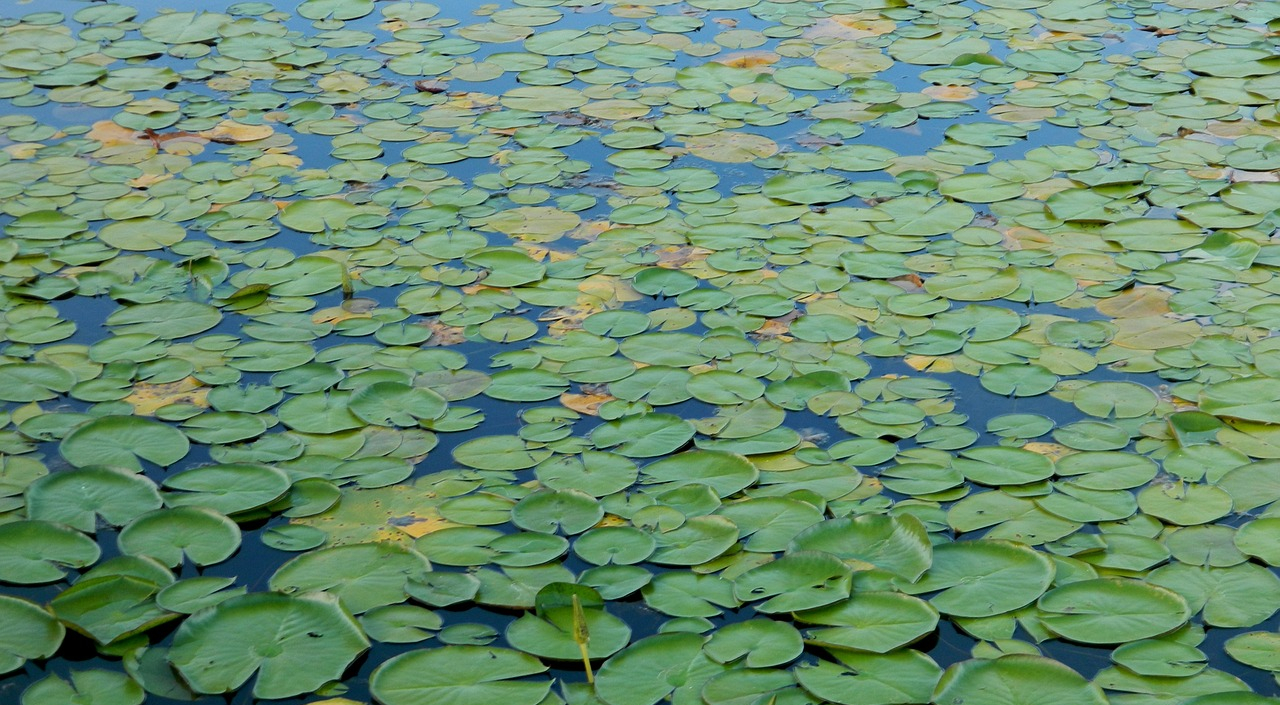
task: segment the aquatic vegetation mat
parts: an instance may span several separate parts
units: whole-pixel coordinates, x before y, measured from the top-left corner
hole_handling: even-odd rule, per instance
[[[1280,213],[1280,3],[1221,0],[607,0],[527,0],[489,4],[327,0],[142,4],[60,1],[6,6],[0,41],[0,700],[28,705],[257,702],[406,705],[962,705],[1246,705],[1278,702],[1280,566]]]

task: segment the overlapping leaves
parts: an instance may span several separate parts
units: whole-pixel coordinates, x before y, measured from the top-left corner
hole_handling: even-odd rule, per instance
[[[369,644],[440,641],[393,657],[372,672],[371,695],[382,703],[544,701],[548,668],[599,668],[593,696],[610,705],[674,702],[1105,702],[1105,697],[1245,703],[1244,683],[1204,665],[1200,628],[1237,629],[1225,652],[1246,667],[1275,672],[1264,624],[1280,607],[1272,506],[1280,498],[1275,284],[1277,65],[1269,6],[1179,2],[1160,7],[980,0],[981,7],[706,0],[584,13],[548,2],[489,5],[466,17],[432,3],[308,0],[291,9],[256,3],[154,14],[115,4],[43,9],[8,21],[0,44],[3,150],[0,257],[0,581],[49,591],[48,606],[6,596],[0,668],[56,655],[66,627],[88,636],[129,674],[81,669],[33,683],[22,705],[79,700],[135,704],[147,693],[180,699],[247,688],[268,700],[327,689]],[[241,578],[174,576],[229,561],[255,540],[297,554],[248,595]],[[1013,637],[1122,646],[1091,682]],[[618,609],[637,600],[672,621],[634,642]],[[922,653],[943,618],[974,659]],[[434,607],[524,611],[500,631]],[[568,676],[557,698],[588,703],[592,690]],[[172,644],[150,642],[179,619]]]

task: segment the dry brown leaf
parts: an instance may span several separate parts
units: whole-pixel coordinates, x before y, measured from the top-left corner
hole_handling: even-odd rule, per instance
[[[144,134],[122,126],[110,120],[103,120],[94,123],[86,136],[105,145],[138,143],[146,140]]]
[[[1002,244],[1007,250],[1041,249],[1053,248],[1054,240],[1042,232],[1028,227],[1020,226],[1014,226],[1005,231],[1005,238]]]
[[[1193,321],[1181,321],[1163,316],[1148,316],[1142,317],[1117,319],[1115,322],[1119,329],[1112,342],[1116,345],[1123,348],[1141,350],[1156,350],[1181,347],[1191,344],[1202,335],[1201,325]]]
[[[159,408],[172,404],[182,403],[204,408],[209,406],[207,396],[209,389],[193,377],[187,377],[175,382],[159,384],[140,382],[133,385],[133,391],[123,399],[132,406],[136,415],[153,416]]]
[[[616,308],[620,304],[624,302],[641,300],[642,296],[632,288],[628,282],[616,276],[601,274],[597,274],[586,278],[578,286],[579,292],[596,302],[603,308]]]
[[[893,277],[887,281],[909,292],[918,292],[923,290],[924,280],[918,275],[914,273],[911,273],[897,277]]]
[[[560,401],[563,406],[577,412],[592,416],[598,416],[600,407],[603,403],[616,399],[612,395],[600,393],[594,394],[574,394],[566,392],[560,395]]]
[[[756,337],[774,339],[785,341],[789,341],[793,338],[788,335],[789,331],[789,323],[776,319],[766,320],[766,322],[753,332]]]
[[[223,143],[234,143],[254,141],[263,139],[274,133],[274,129],[268,125],[250,125],[230,120],[223,120],[212,128],[198,133],[202,137],[212,141]]]
[[[466,341],[463,327],[450,326],[437,320],[429,320],[425,324],[432,332],[431,337],[422,345],[431,347],[457,345]]]
[[[144,174],[127,181],[126,184],[134,188],[144,189],[150,186],[160,182],[166,181],[173,178],[173,174]]]
[[[949,373],[955,371],[955,364],[953,360],[947,357],[941,357],[918,355],[909,355],[904,358],[904,362],[909,366],[918,371],[938,373]]]
[[[1040,108],[1011,105],[998,105],[987,111],[992,118],[1006,122],[1042,122],[1051,117],[1055,116],[1058,111],[1054,108]]]
[[[1057,460],[1068,455],[1074,454],[1076,451],[1061,444],[1045,442],[1029,442],[1022,446],[1023,449],[1048,457],[1053,460]]]
[[[1257,182],[1280,181],[1280,173],[1274,172],[1267,172],[1245,171],[1234,169],[1226,169],[1232,182]]]
[[[851,40],[880,36],[892,32],[897,26],[896,22],[882,17],[875,13],[868,12],[843,15],[834,15],[820,20],[806,29],[803,36],[808,39],[821,38],[833,38]]]
[[[397,530],[416,538],[447,528],[461,526],[440,516],[438,510],[431,508],[424,517],[414,514],[403,517],[393,517],[390,522]]]
[[[935,85],[924,89],[920,92],[938,101],[951,102],[960,102],[969,100],[978,96],[977,90],[969,86]]]
[[[1152,286],[1139,286],[1110,298],[1101,300],[1095,305],[1098,311],[1113,318],[1130,318],[1158,316],[1171,312],[1168,303],[1171,293]]]
[[[317,324],[330,323],[338,323],[346,320],[355,319],[364,319],[371,318],[370,314],[366,312],[354,312],[341,307],[330,307],[315,312],[312,317],[312,322]]]
[[[737,53],[717,58],[712,61],[731,67],[753,69],[769,67],[780,60],[780,55],[767,51],[757,51],[753,52]]]

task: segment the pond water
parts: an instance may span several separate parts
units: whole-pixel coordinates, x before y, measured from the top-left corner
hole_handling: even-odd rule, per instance
[[[26,705],[175,703],[621,705],[978,704],[1246,705],[1277,702],[1280,661],[1280,295],[1278,3],[1214,0],[639,0],[515,0],[489,4],[312,0],[299,2],[11,2],[0,21],[0,703]]]

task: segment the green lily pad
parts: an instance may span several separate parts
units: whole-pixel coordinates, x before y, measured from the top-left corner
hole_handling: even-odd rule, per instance
[[[1127,644],[1116,649],[1111,656],[1113,661],[1141,675],[1164,677],[1185,677],[1201,672],[1206,666],[1206,657],[1204,653],[1193,646],[1172,640],[1152,639]]]
[[[922,594],[942,590],[930,598],[930,603],[940,612],[959,617],[988,617],[1018,609],[1034,602],[1049,588],[1055,573],[1053,562],[1044,554],[1019,544],[1006,541],[976,540],[948,543],[935,547],[932,565],[919,580],[902,588],[910,594]]]
[[[1232,658],[1247,665],[1266,670],[1275,671],[1280,670],[1280,650],[1276,650],[1280,642],[1280,635],[1268,632],[1251,632],[1232,637],[1225,643],[1225,650]]]
[[[705,653],[718,663],[740,663],[748,668],[762,668],[786,664],[800,655],[804,646],[800,633],[793,627],[785,623],[766,619],[754,619],[731,624],[715,632],[704,648]]]
[[[1081,581],[1058,587],[1042,596],[1037,604],[1042,613],[1040,618],[1044,625],[1059,635],[1079,642],[1104,644],[1129,642],[1164,634],[1184,624],[1190,613],[1185,600],[1172,591],[1133,580],[1111,578]]]
[[[650,458],[668,454],[680,449],[692,438],[694,431],[692,424],[672,414],[651,413],[605,423],[593,430],[589,437],[596,448],[606,448],[625,456],[635,458]]]
[[[981,447],[961,451],[960,456],[951,464],[971,481],[994,486],[1025,484],[1046,479],[1054,473],[1053,462],[1045,456],[1019,448],[993,447]]]
[[[122,250],[144,251],[162,249],[181,242],[186,236],[186,230],[177,224],[151,218],[141,217],[117,221],[103,228],[99,233],[99,239],[111,246]]]
[[[1234,534],[1233,539],[1235,546],[1245,553],[1259,558],[1270,565],[1275,566],[1280,562],[1280,532],[1280,518],[1263,518],[1246,523]]]
[[[703,639],[699,634],[658,634],[640,640],[609,659],[600,669],[596,679],[596,696],[609,705],[654,705],[688,681],[692,670],[699,668]]]
[[[63,525],[39,520],[26,520],[0,525],[0,576],[0,580],[14,584],[38,584],[58,581],[66,575],[66,569],[85,567],[96,562],[101,553],[98,545],[83,534]]]
[[[224,515],[214,510],[201,507],[179,507],[170,509],[162,509],[139,516],[120,531],[117,542],[124,554],[150,557],[170,566],[179,566],[186,557],[197,565],[212,565],[227,559],[240,547],[241,533],[239,527]]]
[[[834,604],[795,613],[798,621],[823,626],[805,631],[806,639],[821,646],[877,653],[888,653],[919,640],[936,629],[938,621],[938,610],[918,598],[891,591],[866,591]]]
[[[1185,525],[1205,524],[1225,516],[1231,511],[1233,504],[1230,494],[1218,487],[1180,482],[1154,484],[1137,493],[1138,506],[1146,513],[1174,524]]]
[[[1044,702],[1070,702],[1085,705],[1104,705],[1109,701],[1101,689],[1065,665],[1047,658],[1033,655],[1015,654],[992,660],[980,659],[963,661],[948,668],[938,685],[932,701],[940,704],[953,705],[978,699],[996,705],[1033,705]]]
[[[161,589],[155,596],[156,604],[165,610],[186,614],[192,614],[200,610],[217,604],[227,599],[245,594],[246,587],[234,588],[235,579],[209,576],[202,576],[174,582]]]
[[[142,472],[141,459],[163,466],[171,465],[186,456],[190,444],[180,431],[155,421],[129,416],[108,416],[91,421],[76,428],[62,440],[59,450],[68,462],[81,467],[92,465],[111,465]]]
[[[0,630],[0,673],[8,673],[22,667],[27,660],[48,658],[53,655],[61,644],[65,633],[63,626],[47,611],[38,605],[24,599],[8,596],[0,596],[0,611],[4,616]]]
[[[433,390],[387,381],[373,383],[354,392],[347,407],[356,416],[369,423],[384,426],[416,427],[420,420],[434,420],[443,417],[447,409],[447,401]]]
[[[653,462],[641,468],[641,483],[647,485],[656,485],[662,489],[678,488],[690,484],[702,484],[712,488],[721,497],[730,496],[752,484],[758,476],[756,468],[743,456],[726,452],[696,450],[678,454]]]
[[[69,681],[56,674],[48,675],[29,686],[22,694],[21,705],[55,705],[59,703],[78,702],[87,705],[140,705],[146,698],[146,693],[140,685],[124,674],[100,669],[71,671]]]
[[[913,581],[919,578],[932,563],[932,547],[922,524],[912,515],[896,516],[864,515],[853,517],[828,520],[804,530],[793,539],[788,551],[823,551],[839,558],[864,563]]]
[[[177,339],[204,332],[216,326],[222,319],[222,314],[214,307],[197,302],[185,301],[162,301],[153,303],[145,303],[121,308],[107,317],[106,322],[119,335],[134,333],[147,333],[166,339]]]
[[[238,688],[257,672],[252,691],[258,698],[284,698],[315,691],[328,681],[339,678],[348,665],[370,646],[353,617],[341,609],[336,598],[325,594],[314,594],[292,597],[270,593],[256,593],[230,599],[188,618],[178,629],[169,656],[172,665],[193,689],[202,693],[224,693]]]
[[[465,442],[454,449],[454,458],[459,463],[484,470],[518,470],[534,466],[548,459],[552,453],[544,449],[533,447],[517,436],[490,436]]]
[[[70,390],[77,380],[72,372],[54,365],[39,363],[11,364],[0,366],[0,400],[14,402],[30,402],[51,400]]]
[[[842,705],[889,705],[895,703],[928,702],[943,672],[934,661],[920,652],[908,649],[887,654],[870,654],[834,649],[830,651],[835,661],[819,660],[816,665],[798,668],[795,672],[797,680],[806,691],[824,700]]]
[[[113,526],[123,526],[141,514],[160,508],[163,503],[156,487],[150,480],[125,470],[99,466],[90,466],[40,477],[30,484],[26,492],[27,515],[32,519],[61,523],[83,532],[94,532],[98,517]]]
[[[165,585],[143,577],[125,574],[85,577],[57,596],[50,605],[60,620],[74,629],[91,637],[102,644],[107,644],[175,619],[177,615],[158,606],[154,598]],[[172,580],[166,574],[164,580]]]
[[[572,603],[564,604],[569,599],[548,599],[548,593],[564,594],[566,585],[553,583],[539,591],[537,613],[524,615],[509,626],[506,632],[507,641],[522,651],[537,657],[558,660],[577,660],[582,658],[582,652],[575,638],[575,629],[579,628]],[[593,659],[607,658],[627,645],[630,640],[631,630],[623,620],[603,610],[603,601],[594,590],[576,585],[566,589],[575,593],[582,593],[579,603],[579,615],[585,625],[587,636],[587,655]]]
[[[398,603],[404,600],[406,584],[412,580],[422,580],[431,567],[426,558],[415,550],[388,543],[371,543],[328,547],[301,555],[280,567],[271,577],[269,585],[273,591],[288,594],[323,591],[339,598],[344,608],[353,614],[359,614],[376,607]]]
[[[266,505],[280,498],[288,491],[290,484],[288,476],[283,472],[267,465],[246,463],[209,465],[179,472],[165,479],[164,486],[170,490],[182,490],[166,495],[166,502],[171,506],[189,506],[206,507],[227,515],[248,511]]]
[[[509,649],[475,646],[448,646],[436,649],[411,651],[386,661],[376,669],[370,678],[370,688],[374,697],[385,705],[417,705],[421,703],[446,701],[460,705],[477,705],[499,701],[516,705],[537,705],[550,689],[550,681],[545,679],[516,680],[544,672],[547,668],[534,657]]]
[[[594,498],[584,493],[571,490],[534,492],[519,502],[512,510],[512,520],[517,526],[534,531],[553,533],[558,529],[569,535],[580,534],[597,524],[603,516],[604,510]]]
[[[796,611],[820,607],[848,598],[851,588],[850,571],[847,565],[833,555],[817,551],[800,551],[789,553],[781,558],[745,572],[734,581],[734,594],[741,601],[766,600],[755,606],[756,610],[767,613]]]

